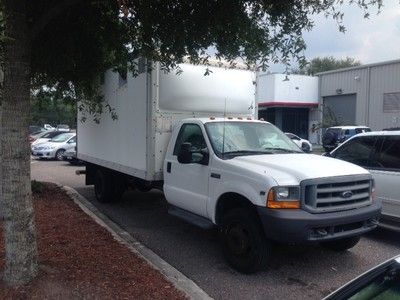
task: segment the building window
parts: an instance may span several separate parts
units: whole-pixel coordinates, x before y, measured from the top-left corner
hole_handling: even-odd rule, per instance
[[[385,93],[383,96],[383,112],[387,113],[396,112],[400,112],[400,92],[395,92],[397,93]]]

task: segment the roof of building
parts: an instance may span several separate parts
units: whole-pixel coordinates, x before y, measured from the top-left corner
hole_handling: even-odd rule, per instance
[[[400,63],[400,59],[396,59],[398,60],[393,60],[381,62],[374,63],[351,67],[333,70],[318,73],[314,74],[317,76],[329,74],[333,73],[344,72],[348,71],[361,69],[368,68],[385,65],[391,64],[395,64]]]

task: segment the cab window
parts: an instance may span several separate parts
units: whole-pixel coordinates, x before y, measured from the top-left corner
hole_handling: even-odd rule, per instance
[[[358,137],[360,138],[355,138],[349,141],[335,151],[333,154],[334,157],[340,159],[359,165],[365,167],[375,167],[376,163],[373,158],[375,150],[376,138],[374,137]]]
[[[183,143],[191,143],[193,151],[194,150],[200,150],[208,147],[207,146],[203,134],[199,125],[195,124],[184,124],[181,128],[178,135],[174,149],[173,154],[174,155],[178,155],[180,150]]]

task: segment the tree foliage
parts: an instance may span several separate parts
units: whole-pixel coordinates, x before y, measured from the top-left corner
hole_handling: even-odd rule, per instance
[[[53,92],[42,89],[33,93],[31,99],[31,109],[30,107],[31,114],[30,121],[31,119],[31,124],[43,126],[45,124],[50,124],[55,127],[58,124],[68,124],[71,128],[75,128],[76,124],[76,119],[77,107],[75,102],[72,102],[62,98],[56,98]]]
[[[318,73],[333,70],[351,67],[357,66],[361,65],[361,62],[353,58],[347,57],[344,59],[337,59],[332,56],[328,56],[326,57],[318,57],[314,58],[309,62],[308,62],[301,68],[293,71],[292,73],[308,75],[313,76]]]
[[[96,97],[96,83],[99,75],[109,68],[125,68],[129,63],[131,70],[135,69],[135,59],[140,56],[159,61],[168,69],[173,68],[185,58],[194,63],[207,63],[211,53],[218,59],[228,60],[233,66],[238,58],[249,66],[265,68],[271,63],[284,63],[289,67],[292,60],[305,64],[303,52],[306,46],[302,38],[302,31],[312,29],[313,23],[310,18],[312,14],[322,13],[338,22],[339,30],[344,31],[343,15],[338,9],[338,1],[304,1],[300,0],[284,1],[269,0],[265,1],[229,1],[149,0],[145,1],[129,0],[59,0],[32,0],[26,2],[29,14],[27,20],[31,29],[31,70],[33,88],[48,85],[61,96],[77,100],[90,98],[92,103],[87,106],[92,114],[100,108],[101,99]],[[367,15],[370,4],[381,8],[381,0],[366,1],[358,0],[352,2],[361,7]]]

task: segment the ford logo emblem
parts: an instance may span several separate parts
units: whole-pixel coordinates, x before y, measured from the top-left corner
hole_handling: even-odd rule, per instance
[[[353,192],[351,191],[345,191],[341,194],[342,198],[346,198],[346,199],[351,197],[353,196]]]

